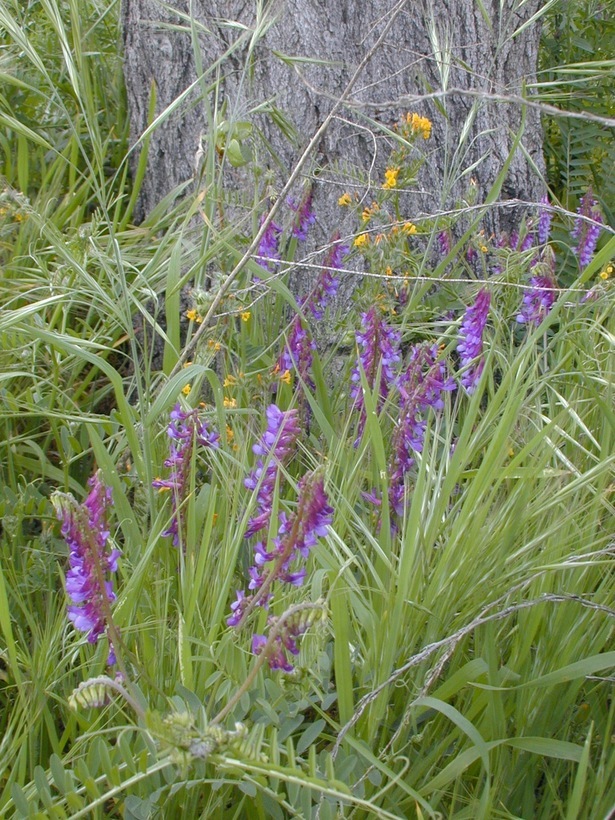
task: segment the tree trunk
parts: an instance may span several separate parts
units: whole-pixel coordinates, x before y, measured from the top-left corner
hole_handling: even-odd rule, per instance
[[[275,171],[276,188],[343,91],[360,62],[367,56],[398,8],[402,7],[383,39],[366,62],[345,103],[303,170],[315,182],[314,200],[323,242],[341,222],[338,198],[347,189],[365,192],[365,179],[380,187],[391,141],[376,127],[378,122],[391,127],[405,111],[415,110],[433,120],[428,158],[407,215],[408,219],[450,208],[466,197],[471,177],[480,203],[484,200],[505,163],[516,136],[522,131],[521,144],[513,156],[500,199],[536,202],[544,192],[541,125],[537,109],[521,106],[524,84],[534,79],[540,27],[536,22],[521,28],[541,6],[539,0],[482,0],[418,0],[398,4],[385,0],[359,4],[350,0],[280,0],[274,3],[275,21],[254,45],[246,35],[263,20],[256,15],[261,3],[244,0],[173,0],[174,12],[156,0],[123,0],[125,71],[133,140],[137,140],[147,126],[148,99],[153,81],[157,89],[156,113],[163,111],[198,77],[192,38],[196,30],[202,65],[209,69],[220,59],[218,103],[223,99],[228,107],[227,117],[252,121],[265,137],[278,161],[259,153],[259,165],[268,162]],[[171,190],[193,176],[200,136],[208,132],[202,95],[216,76],[214,70],[152,134],[147,169],[136,216],[141,219]],[[292,141],[283,133],[269,114],[249,113],[268,100],[291,119],[297,135]],[[490,230],[511,229],[521,214],[512,207],[492,212]],[[223,55],[243,37],[240,47],[224,59]],[[493,98],[502,96],[515,97],[506,104]],[[196,22],[191,30],[190,12]]]

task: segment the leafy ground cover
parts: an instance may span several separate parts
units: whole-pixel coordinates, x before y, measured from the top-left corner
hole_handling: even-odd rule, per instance
[[[314,219],[307,183],[271,217],[266,198],[233,228],[217,222],[223,154],[212,137],[201,189],[177,205],[170,199],[138,227],[130,222],[140,176],[130,183],[114,8],[98,2],[0,4],[3,41],[1,267],[0,705],[0,814],[9,817],[603,817],[615,804],[613,665],[613,470],[614,402],[613,237],[607,186],[590,177],[574,192],[558,170],[557,184],[511,236],[487,236],[480,211],[430,219],[404,213],[404,196],[430,138],[430,123],[419,111],[401,115],[380,187],[340,195],[340,232],[306,255]],[[337,288],[359,257],[367,273],[343,314],[335,313]],[[297,265],[314,271],[313,286],[298,297],[288,286]],[[325,326],[334,343],[316,345]],[[237,266],[252,242],[255,253]]]

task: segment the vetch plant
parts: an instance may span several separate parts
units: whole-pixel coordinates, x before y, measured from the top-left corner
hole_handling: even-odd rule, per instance
[[[399,348],[400,340],[400,333],[385,322],[377,308],[373,306],[366,312],[361,314],[361,330],[356,332],[356,339],[358,358],[351,375],[352,384],[350,394],[354,401],[354,409],[359,412],[359,427],[355,447],[360,441],[365,424],[365,408],[361,378],[363,373],[369,390],[377,389],[378,407],[381,407],[396,376],[396,367],[400,360]]]
[[[300,431],[298,412],[295,408],[283,412],[275,404],[271,404],[266,411],[267,427],[259,442],[252,446],[253,452],[259,457],[255,467],[244,481],[245,488],[256,492],[256,501],[257,513],[250,518],[245,534],[246,539],[268,527],[271,515],[276,483],[281,467],[287,463],[294,452]]]
[[[530,325],[538,325],[549,314],[555,301],[557,290],[555,283],[551,277],[547,275],[535,276],[530,279],[531,289],[527,290],[524,294],[520,311],[515,318],[518,323]]]
[[[580,269],[583,270],[590,262],[594,254],[601,230],[602,217],[600,209],[590,187],[581,200],[574,226],[571,236],[578,241],[574,251],[578,260]]]
[[[461,365],[464,371],[460,380],[468,395],[474,393],[484,369],[485,362],[483,356],[483,336],[487,321],[491,297],[490,292],[483,288],[478,294],[475,303],[467,309],[462,321],[457,348],[461,358]]]
[[[411,351],[408,365],[397,381],[399,396],[399,416],[393,436],[391,460],[389,466],[389,501],[392,508],[398,516],[403,516],[405,499],[405,477],[415,463],[415,454],[422,452],[427,423],[425,414],[429,407],[439,413],[444,407],[443,393],[454,391],[457,386],[455,379],[449,374],[446,362],[440,359],[438,345],[415,345]]]
[[[206,423],[200,416],[197,410],[183,410],[178,402],[171,411],[167,432],[169,440],[169,455],[163,465],[171,470],[167,478],[157,478],[151,484],[161,492],[170,492],[172,500],[173,512],[170,526],[161,534],[165,537],[172,537],[174,546],[179,546],[183,539],[182,508],[187,492],[193,452],[195,444],[208,448],[217,448],[219,444],[219,433],[209,430]]]
[[[61,522],[61,532],[69,547],[69,570],[66,574],[66,591],[72,602],[67,609],[69,619],[79,631],[86,633],[88,642],[95,645],[104,633],[108,636],[109,651],[107,663],[111,666],[117,662],[116,652],[119,647],[119,632],[113,620],[111,607],[116,598],[109,575],[116,572],[121,552],[117,548],[109,549],[108,542],[110,534],[108,516],[112,502],[111,489],[104,485],[101,472],[97,471],[88,482],[91,489],[83,504],[79,504],[71,494],[55,492],[52,497],[57,515]]]
[[[302,584],[306,575],[305,562],[318,539],[326,536],[332,522],[333,510],[324,489],[324,480],[321,470],[306,474],[300,481],[296,511],[291,517],[282,511],[277,535],[268,550],[262,541],[255,547],[255,564],[250,570],[249,596],[242,590],[238,591],[236,600],[231,606],[232,614],[227,620],[228,625],[240,628],[246,623],[249,616],[256,606],[269,607],[273,596],[272,587],[276,581],[297,586]],[[301,632],[291,632],[280,633],[280,640],[288,650],[295,654],[296,645],[294,641]],[[279,666],[280,650],[279,645],[269,661],[272,668],[284,668],[288,671],[289,663]],[[267,640],[264,636],[256,636],[253,646],[261,652]]]

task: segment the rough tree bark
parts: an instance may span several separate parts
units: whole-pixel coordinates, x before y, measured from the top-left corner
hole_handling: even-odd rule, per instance
[[[220,65],[220,93],[240,119],[257,104],[270,99],[293,120],[299,138],[291,143],[267,115],[253,118],[286,168],[290,168],[347,83],[354,70],[378,38],[397,6],[402,6],[384,40],[366,64],[343,110],[324,136],[307,170],[318,178],[316,197],[320,225],[329,233],[340,218],[336,200],[357,168],[372,172],[374,184],[381,184],[386,151],[369,119],[391,124],[406,110],[413,109],[432,118],[434,125],[431,152],[414,204],[415,212],[428,213],[451,206],[467,190],[470,172],[478,187],[478,202],[483,199],[499,173],[522,126],[521,94],[535,73],[539,34],[536,22],[523,27],[541,6],[540,0],[482,0],[413,0],[406,3],[379,0],[358,4],[352,0],[277,0],[272,7],[277,20],[250,54],[250,73],[244,73],[248,42]],[[256,19],[257,0],[175,0],[164,4],[156,0],[123,0],[125,71],[133,141],[143,133],[147,123],[148,100],[152,81],[156,84],[158,113],[172,103],[197,77],[189,20],[190,13],[197,22],[203,66],[211,66]],[[152,136],[149,160],[137,215],[142,217],[174,187],[191,178],[200,136],[206,129],[203,105],[199,103],[200,86]],[[515,153],[500,197],[507,200],[537,201],[543,192],[542,133],[537,109],[526,108],[521,147]],[[509,229],[520,217],[512,208],[496,212],[490,228]],[[427,91],[438,98],[411,102]],[[511,103],[495,101],[493,96],[511,96]],[[307,60],[292,63],[280,55]]]

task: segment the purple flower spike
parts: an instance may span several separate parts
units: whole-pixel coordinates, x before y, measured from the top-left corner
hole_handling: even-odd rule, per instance
[[[399,516],[403,514],[405,495],[404,477],[415,463],[414,454],[422,452],[427,423],[424,414],[429,407],[438,412],[444,408],[443,393],[456,390],[456,381],[449,375],[446,363],[438,359],[439,351],[437,345],[429,346],[417,346],[411,350],[409,366],[398,380],[400,396],[400,414],[393,438],[393,455],[389,470],[389,500],[392,508]]]
[[[260,457],[252,471],[243,482],[248,490],[257,490],[257,511],[249,521],[245,534],[246,538],[268,527],[271,515],[276,481],[280,466],[286,463],[294,451],[300,432],[298,413],[296,409],[282,411],[274,403],[266,409],[267,428],[259,442],[253,446],[253,451]]]
[[[489,292],[483,289],[479,293],[475,303],[466,310],[460,330],[457,348],[461,358],[461,367],[466,368],[461,380],[463,386],[470,395],[475,391],[483,371],[485,362],[482,357],[483,349],[483,335],[487,320],[491,297]]]
[[[545,317],[549,314],[553,305],[557,294],[555,282],[550,276],[535,276],[530,279],[531,289],[526,291],[522,301],[522,305],[519,313],[516,317],[516,321],[521,324],[536,325],[540,324]]]
[[[100,470],[88,482],[91,490],[83,504],[79,505],[71,494],[55,493],[52,498],[61,526],[61,531],[69,547],[69,570],[66,575],[66,590],[71,602],[67,609],[68,618],[78,630],[87,633],[87,640],[94,644],[108,629],[111,605],[116,599],[108,574],[116,572],[120,552],[116,549],[109,551],[107,547],[109,532],[107,520],[109,508],[112,502],[111,489],[103,484]],[[115,650],[109,637],[109,665],[115,664]]]
[[[349,247],[339,241],[339,232],[336,232],[332,239],[330,248],[325,258],[319,279],[313,292],[307,303],[310,310],[317,320],[322,319],[328,302],[336,296],[339,285],[339,280],[332,272],[341,268],[343,259],[349,252]]]
[[[315,223],[316,217],[312,210],[312,193],[309,189],[302,197],[298,203],[292,198],[287,198],[287,204],[296,214],[292,229],[292,234],[298,241],[306,241],[310,226]]]
[[[442,256],[446,256],[450,253],[451,247],[451,236],[449,230],[444,230],[439,233],[437,238],[439,251]]]
[[[282,230],[280,226],[272,220],[261,239],[257,253],[258,260],[260,265],[267,270],[274,272],[281,258],[279,248],[279,240]],[[261,221],[261,226],[265,219],[264,215]]]
[[[309,628],[322,619],[322,610],[319,614],[318,609],[311,607],[303,612],[299,606],[295,612],[288,612],[279,619],[270,615],[267,623],[269,630],[277,630],[275,637],[271,640],[265,635],[255,634],[252,639],[252,652],[258,656],[267,650],[267,661],[271,669],[292,672],[295,666],[287,659],[286,651],[294,656],[298,656],[300,651],[298,639],[307,632]]]
[[[534,239],[533,234],[528,231],[522,241],[520,247],[520,251],[526,251],[530,249],[533,245]]]
[[[576,220],[571,236],[577,240],[577,245],[574,250],[579,262],[579,266],[582,271],[591,262],[601,230],[602,217],[597,200],[593,196],[591,187],[582,199],[578,211],[579,216]]]
[[[299,376],[311,389],[314,385],[310,374],[313,358],[313,351],[317,348],[303,324],[301,319],[297,314],[292,323],[290,333],[287,343],[274,369],[274,373],[282,375],[289,371],[296,370]]]
[[[206,424],[199,416],[197,410],[184,411],[178,402],[171,411],[167,434],[169,438],[169,456],[164,462],[164,466],[170,469],[167,479],[157,478],[152,483],[153,487],[162,491],[171,491],[173,510],[171,525],[161,534],[165,537],[172,536],[174,546],[179,546],[181,526],[180,508],[184,500],[187,488],[193,448],[195,443],[208,448],[218,448],[219,433],[208,429]]]
[[[358,361],[351,374],[351,396],[354,400],[354,406],[361,411],[358,436],[354,446],[358,446],[365,424],[365,411],[361,381],[361,369],[365,374],[369,388],[374,390],[379,367],[380,369],[380,383],[378,387],[379,403],[380,408],[389,391],[389,387],[395,377],[395,367],[400,360],[399,348],[400,334],[386,324],[374,306],[368,312],[361,314],[362,330],[355,333],[358,350]]]
[[[294,667],[288,660],[284,652],[284,646],[279,635],[274,642],[274,647],[269,651],[267,659],[269,665],[272,670],[281,670],[289,673],[293,671]],[[265,635],[254,634],[252,641],[252,653],[259,656],[267,643],[267,639]]]
[[[541,201],[543,207],[539,210],[538,233],[538,241],[540,245],[544,245],[548,242],[550,234],[552,215],[550,208],[549,198],[546,194]]]
[[[243,591],[238,592],[236,601],[231,604],[231,615],[227,620],[228,626],[241,626],[255,606],[268,607],[272,597],[271,588],[274,582],[278,581],[300,587],[306,576],[304,563],[318,539],[327,535],[333,516],[333,508],[329,505],[321,473],[308,473],[299,483],[299,491],[296,514],[289,518],[284,512],[280,513],[278,532],[269,549],[260,540],[254,547],[255,563],[249,570],[250,581],[248,587],[252,594],[246,597]],[[271,502],[267,499],[269,516],[271,511]]]

